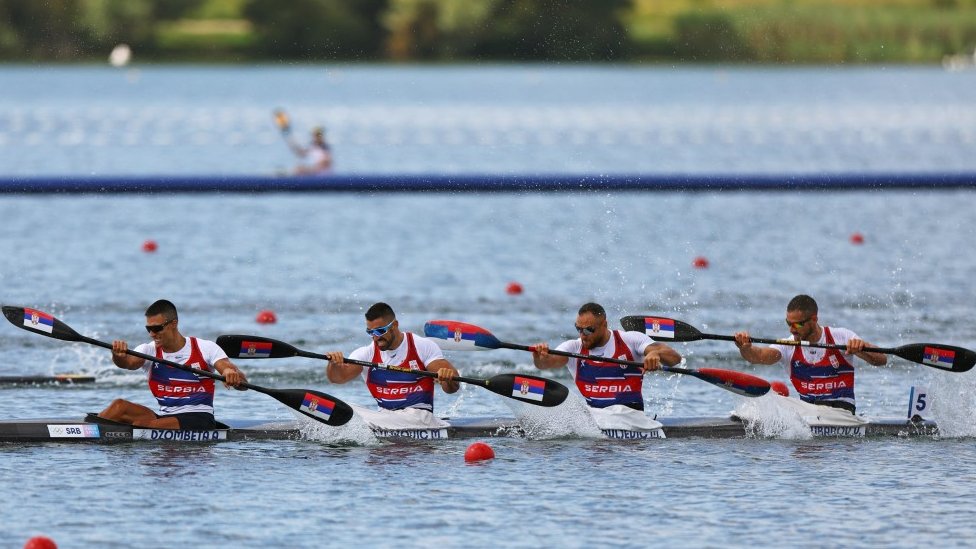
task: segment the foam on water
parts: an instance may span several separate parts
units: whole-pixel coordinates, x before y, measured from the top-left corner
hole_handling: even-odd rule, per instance
[[[954,373],[932,372],[926,380],[928,392],[930,397],[931,417],[938,425],[940,436],[949,438],[976,437],[976,378],[970,373]]]
[[[747,435],[757,438],[771,438],[795,440],[813,439],[809,426],[796,410],[780,405],[774,395],[768,394],[761,397],[744,399],[735,409],[733,413],[747,423]]]
[[[506,398],[506,403],[512,410],[519,424],[525,432],[526,438],[537,440],[564,438],[602,438],[601,431],[582,397],[577,392],[571,392],[564,403],[554,407],[543,407],[529,404]]]
[[[298,420],[299,431],[304,439],[331,444],[341,445],[374,446],[383,444],[374,434],[368,423],[356,413],[349,422],[341,426],[330,426],[314,420],[300,413],[292,411]]]

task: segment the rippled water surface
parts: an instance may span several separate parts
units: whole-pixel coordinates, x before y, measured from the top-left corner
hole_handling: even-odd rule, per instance
[[[175,301],[184,333],[212,339],[223,333],[251,333],[280,339],[310,351],[350,350],[365,343],[362,312],[376,300],[392,303],[404,328],[417,331],[433,317],[477,323],[511,343],[558,342],[573,336],[574,311],[585,301],[600,301],[612,317],[655,312],[719,335],[745,329],[760,337],[782,337],[785,303],[798,292],[818,299],[822,323],[847,327],[883,347],[929,341],[976,348],[972,327],[974,193],[961,191],[920,193],[878,191],[819,193],[311,194],[0,196],[0,302],[48,310],[82,334],[104,340],[145,341],[143,310],[158,297]],[[975,460],[976,388],[972,373],[950,374],[894,358],[886,369],[858,365],[858,409],[869,417],[905,417],[910,386],[927,386],[944,437],[923,439],[816,440],[783,438],[731,440],[682,439],[637,444],[563,437],[555,440],[491,439],[497,459],[471,466],[461,459],[469,442],[337,444],[315,440],[182,445],[0,444],[0,546],[19,547],[30,535],[49,534],[63,547],[472,546],[963,546],[976,537],[969,510],[976,479],[966,466]],[[957,171],[974,170],[973,74],[923,68],[835,70],[524,68],[333,68],[251,69],[159,67],[128,71],[0,68],[0,170],[7,174],[266,173],[293,163],[270,122],[270,108],[287,107],[300,127],[326,123],[342,171],[410,173]],[[0,387],[0,418],[80,417],[119,396],[149,405],[152,399],[140,376],[113,368],[105,349],[40,337],[4,323],[0,327],[0,375],[87,372],[98,376],[95,384],[70,387]],[[644,381],[648,411],[661,416],[724,416],[744,404],[739,396],[686,376],[654,374]],[[328,385],[320,361],[297,358],[238,363],[259,386],[316,388],[358,405],[371,404],[363,384]],[[728,341],[700,341],[676,345],[692,367],[728,368],[782,381],[780,368],[745,365]],[[456,395],[436,394],[437,413],[450,417],[511,416],[506,399],[468,385]],[[534,371],[524,352],[501,350],[447,355],[469,377]],[[220,418],[291,418],[290,412],[265,395],[219,390],[216,403]],[[277,312],[277,324],[258,325],[254,317],[265,308]],[[523,284],[523,295],[506,295],[511,280]],[[140,251],[147,238],[159,243],[155,254]],[[692,268],[698,256],[709,259],[708,269]],[[553,413],[554,428],[573,420]]]

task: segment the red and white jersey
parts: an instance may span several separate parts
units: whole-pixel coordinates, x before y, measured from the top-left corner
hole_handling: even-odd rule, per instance
[[[213,378],[203,377],[152,361],[145,361],[141,367],[147,374],[149,388],[159,403],[161,415],[195,412],[213,413],[213,403],[215,387]],[[179,350],[173,353],[166,353],[152,342],[136,346],[135,351],[203,370],[214,372],[213,364],[227,357],[226,353],[214,342],[186,336],[186,344]]]
[[[568,358],[567,366],[587,404],[595,408],[603,408],[619,404],[643,410],[642,384],[643,376],[640,367],[623,365],[598,361],[600,357],[606,357],[643,363],[644,350],[655,342],[645,334],[636,332],[613,330],[607,343],[601,347],[590,349],[584,349],[581,339],[569,340],[559,345],[556,350],[587,355],[592,358],[582,359]]]
[[[820,401],[841,401],[855,406],[853,355],[848,355],[842,350],[783,345],[771,345],[781,352],[780,362],[785,366],[787,374],[802,400],[813,403]],[[843,328],[831,328],[824,325],[820,340],[814,343],[830,345],[845,345],[850,339],[859,338],[853,331]]]
[[[369,390],[381,408],[393,410],[408,408],[417,408],[433,411],[434,378],[424,376],[418,376],[407,373],[364,367],[363,378]],[[432,362],[444,358],[441,350],[433,341],[409,332],[404,332],[404,338],[398,348],[382,352],[374,343],[359,348],[350,353],[349,359],[393,365],[414,370],[426,370],[426,366]]]

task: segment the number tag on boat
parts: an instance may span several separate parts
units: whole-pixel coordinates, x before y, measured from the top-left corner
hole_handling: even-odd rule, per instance
[[[931,406],[932,400],[927,387],[912,386],[910,392],[909,407],[907,417],[910,420],[917,418],[922,420],[931,418]]]

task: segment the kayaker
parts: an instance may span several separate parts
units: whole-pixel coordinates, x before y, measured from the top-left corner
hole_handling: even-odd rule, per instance
[[[845,350],[804,347],[795,345],[773,345],[766,347],[752,346],[748,330],[734,333],[735,343],[742,357],[750,363],[769,365],[780,363],[784,365],[787,373],[802,402],[807,404],[807,411],[817,413],[817,407],[828,407],[846,411],[852,415],[856,412],[853,357],[857,357],[874,366],[885,366],[888,357],[883,353],[867,352],[863,348],[874,346],[859,337],[856,333],[846,328],[822,326],[818,325],[818,305],[812,297],[800,294],[794,297],[787,305],[785,321],[791,333],[791,340],[821,344],[846,346]],[[797,399],[789,399],[794,403],[798,403]]]
[[[643,374],[660,369],[661,365],[674,366],[681,362],[681,355],[668,345],[654,341],[644,333],[609,329],[605,310],[600,304],[590,302],[581,306],[576,317],[575,328],[580,338],[565,341],[557,346],[556,350],[592,356],[592,359],[581,359],[549,354],[549,346],[545,342],[534,344],[533,361],[538,369],[551,369],[567,367],[581,393],[590,407],[624,415],[631,415],[639,420],[644,417],[644,401],[642,392]],[[599,361],[599,356],[641,362],[643,366],[627,366]]]
[[[433,419],[434,382],[438,382],[445,393],[453,393],[459,390],[459,383],[452,380],[459,374],[454,366],[444,357],[436,342],[410,332],[401,331],[393,309],[387,303],[379,302],[371,306],[365,313],[366,332],[373,339],[370,344],[358,348],[347,355],[352,359],[438,373],[438,378],[416,376],[409,373],[380,369],[345,363],[342,352],[336,351],[326,353],[330,360],[325,371],[330,382],[339,384],[348,382],[359,376],[363,377],[367,387],[381,409],[399,411],[410,411],[416,414],[417,424],[431,423]]]
[[[287,140],[289,146],[296,156],[306,161],[305,163],[299,165],[295,170],[295,175],[318,175],[330,173],[332,169],[333,159],[331,149],[325,138],[325,130],[321,127],[317,127],[312,130],[312,138],[310,144],[304,148],[291,139]]]
[[[116,399],[98,415],[102,418],[141,427],[164,429],[210,430],[216,427],[213,405],[215,386],[213,379],[126,354],[128,347],[125,340],[114,340],[112,346],[112,360],[117,367],[129,370],[144,369],[147,373],[149,387],[159,404],[159,414],[149,408],[123,399]],[[145,310],[146,329],[153,341],[136,346],[135,351],[200,369],[218,373],[226,378],[225,385],[235,387],[247,381],[246,377],[215,342],[192,337],[185,337],[180,333],[177,309],[169,300],[157,300]]]

